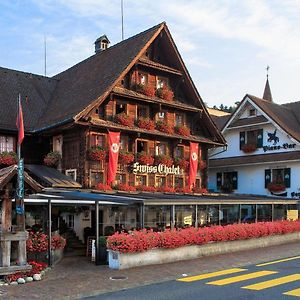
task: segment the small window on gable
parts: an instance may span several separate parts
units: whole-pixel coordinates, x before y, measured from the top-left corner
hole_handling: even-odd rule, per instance
[[[148,81],[148,77],[147,74],[140,72],[138,74],[138,79],[139,83],[143,85],[147,85]]]
[[[156,87],[157,89],[162,88],[167,88],[168,86],[168,79],[164,77],[157,77],[156,83]]]
[[[116,114],[125,113],[126,113],[126,104],[122,103],[116,103]]]
[[[256,109],[252,108],[254,109],[250,109],[249,111],[249,115],[250,117],[255,116],[256,116]]]

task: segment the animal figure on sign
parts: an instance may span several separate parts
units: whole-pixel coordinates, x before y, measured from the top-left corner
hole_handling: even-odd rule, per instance
[[[268,132],[267,134],[268,136],[268,140],[266,141],[271,142],[273,141],[273,145],[276,145],[279,141],[279,137],[276,136],[277,129],[274,129],[276,130],[272,133]]]

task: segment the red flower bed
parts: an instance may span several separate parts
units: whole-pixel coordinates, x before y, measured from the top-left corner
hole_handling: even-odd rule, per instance
[[[146,186],[142,185],[140,186],[136,186],[136,190],[141,191],[152,192],[156,192],[156,188],[153,186]]]
[[[187,170],[188,172],[189,165],[189,161],[183,158],[175,158],[174,163],[177,167],[178,166],[186,172]]]
[[[191,132],[190,134],[190,130],[187,126],[181,125],[183,126],[176,126],[175,128],[175,132],[183,136],[190,136]]]
[[[154,159],[151,155],[144,153],[146,152],[142,152],[138,154],[138,158],[137,158],[139,163],[143,165],[153,165],[154,161]]]
[[[173,164],[173,159],[170,157],[166,155],[159,155],[155,156],[155,163],[158,164],[162,164],[168,166],[166,167],[171,167]]]
[[[271,192],[281,192],[285,190],[286,188],[284,184],[272,182],[267,185],[267,189]]]
[[[96,187],[97,190],[106,191],[111,191],[112,189],[110,185],[101,183],[98,183]]]
[[[255,151],[257,148],[258,147],[254,144],[244,144],[241,148],[242,151],[246,153],[250,153]]]
[[[159,192],[166,193],[175,193],[175,188],[171,187],[166,186],[162,187],[157,187],[157,191]]]
[[[106,157],[106,150],[99,146],[92,146],[88,151],[88,156],[90,160],[99,161],[104,160]]]
[[[126,152],[122,151],[119,153],[119,157],[118,160],[120,164],[128,165],[129,164],[133,162],[135,157],[134,158],[134,154],[130,152]]]
[[[174,128],[171,126],[161,121],[158,121],[156,124],[156,129],[162,132],[169,134],[173,134],[174,132]]]
[[[155,125],[154,121],[148,118],[141,118],[139,119],[138,119],[137,123],[138,127],[144,129],[149,130],[151,131],[155,129]]]
[[[220,242],[238,240],[242,240],[262,237],[270,235],[278,235],[288,233],[296,232],[300,231],[300,221],[278,221],[274,222],[264,222],[248,224],[235,224],[224,226],[218,226],[199,228],[190,227],[190,228],[174,230],[168,230],[161,232],[156,232],[143,230],[139,231],[134,231],[130,234],[126,233],[116,233],[113,235],[108,237],[107,244],[108,249],[125,253],[140,252],[155,248],[176,248],[188,245],[201,245],[210,242]]]
[[[157,88],[156,94],[158,97],[168,101],[172,101],[174,99],[174,95],[173,91],[167,88],[159,88],[158,90]]]
[[[4,152],[0,153],[0,165],[3,166],[9,166],[17,163],[17,156],[15,152]]]
[[[59,162],[61,159],[61,154],[59,152],[55,151],[51,152],[50,152],[45,156],[44,160],[44,164],[49,167],[57,167],[59,163]]]
[[[136,188],[133,186],[126,184],[121,183],[114,186],[115,191],[116,190],[123,191],[128,191],[128,192],[132,191],[136,191]]]
[[[115,121],[120,124],[125,126],[132,127],[134,126],[134,118],[124,113],[120,113],[115,116]]]

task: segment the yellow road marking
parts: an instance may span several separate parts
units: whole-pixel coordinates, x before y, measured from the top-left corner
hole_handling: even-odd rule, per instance
[[[206,284],[222,286],[225,285],[238,282],[243,281],[250,279],[261,277],[269,275],[279,273],[275,271],[258,271],[260,272],[255,272],[247,274],[236,276],[224,279],[209,282]]]
[[[245,289],[256,290],[261,290],[276,286],[287,283],[295,281],[300,280],[300,274],[292,274],[294,275],[290,275],[282,277],[275,279],[262,282],[255,284],[254,284],[247,286],[241,288]]]
[[[300,259],[300,256],[295,256],[297,257],[293,257],[279,260],[269,262],[256,265],[256,266],[260,267],[261,266],[265,266],[278,263],[284,262],[297,259]]]
[[[244,271],[247,271],[247,269],[235,268],[231,268],[233,269],[229,269],[215,272],[202,274],[194,276],[187,277],[183,278],[177,279],[177,281],[187,282],[191,282],[199,280],[206,279],[218,276],[231,274]]]
[[[295,296],[300,297],[300,288],[299,288],[297,289],[296,289],[283,293],[285,295]]]

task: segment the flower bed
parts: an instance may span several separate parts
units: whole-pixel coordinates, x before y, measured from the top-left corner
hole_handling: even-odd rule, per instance
[[[1,153],[0,154],[0,166],[9,166],[17,163],[17,154],[14,152],[3,152]]]
[[[96,161],[100,161],[105,159],[106,157],[106,150],[99,146],[92,146],[88,151],[88,156],[90,160]]]
[[[124,113],[120,113],[115,116],[115,121],[120,124],[125,126],[132,127],[134,126],[134,118]]]
[[[168,166],[166,167],[171,167],[173,164],[173,159],[170,157],[166,155],[159,155],[155,156],[155,163],[158,164],[162,164]]]
[[[183,126],[175,126],[175,132],[179,134],[179,135],[186,136],[190,136],[191,132],[190,134],[190,130],[187,126],[181,125]]]
[[[173,91],[167,88],[159,88],[158,90],[157,88],[156,94],[158,97],[168,101],[172,101],[174,99],[174,95]]]
[[[155,129],[155,125],[154,121],[148,118],[139,118],[137,122],[138,127],[144,129],[149,130],[151,131]]]
[[[134,160],[134,154],[132,152],[128,152],[120,151],[119,155],[119,159],[118,160],[120,164],[128,165],[129,164],[133,162]]]
[[[140,154],[139,152],[137,159],[139,163],[143,165],[148,165],[146,164],[152,165],[154,163],[154,159],[151,155],[144,153],[146,152],[141,152]]]
[[[169,125],[164,122],[160,121],[159,120],[156,124],[156,129],[160,131],[168,134],[172,134],[174,133],[174,129],[173,127]]]
[[[59,162],[61,159],[61,155],[60,153],[56,151],[51,151],[53,152],[49,152],[45,157],[44,160],[44,164],[49,167],[57,167],[59,163]]]
[[[114,251],[118,251],[122,253],[129,253],[140,252],[156,248],[176,248],[188,245],[202,245],[211,242],[220,242],[240,240],[244,240],[254,238],[258,238],[270,235],[278,235],[300,231],[300,221],[278,221],[274,222],[266,222],[247,224],[236,224],[224,226],[218,226],[199,228],[192,228],[194,227],[178,230],[167,230],[163,232],[156,232],[143,230],[139,231],[135,231],[130,234],[126,233],[117,233],[107,238],[107,248]]]

